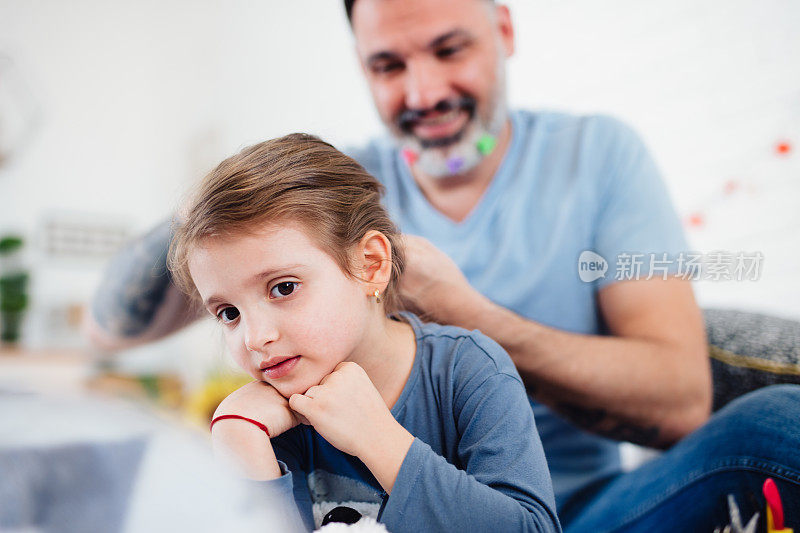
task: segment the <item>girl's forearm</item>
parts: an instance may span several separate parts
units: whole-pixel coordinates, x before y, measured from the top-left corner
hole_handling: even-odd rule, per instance
[[[369,469],[386,492],[390,495],[403,462],[414,440],[414,436],[398,423],[391,427],[377,433],[359,457]]]
[[[225,463],[231,466],[242,476],[255,480],[263,480],[276,479],[282,475],[269,438],[257,427],[245,421],[234,420],[222,420],[216,423],[212,435],[212,444],[215,455]]]

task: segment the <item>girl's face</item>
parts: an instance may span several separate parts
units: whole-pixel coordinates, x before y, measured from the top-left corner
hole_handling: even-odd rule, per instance
[[[369,315],[374,312],[375,303],[368,298],[369,290],[366,284],[347,276],[330,256],[315,245],[300,224],[291,223],[280,226],[272,225],[247,233],[205,239],[189,253],[189,270],[206,308],[222,324],[228,348],[238,365],[256,379],[270,383],[285,397],[304,392],[334,370],[337,364],[355,356],[365,337]]]

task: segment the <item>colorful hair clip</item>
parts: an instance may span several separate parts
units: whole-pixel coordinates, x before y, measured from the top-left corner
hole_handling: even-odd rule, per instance
[[[490,154],[496,146],[497,142],[496,138],[493,136],[488,134],[484,134],[478,141],[476,146],[479,151],[485,156]]]
[[[453,174],[460,170],[464,163],[464,159],[460,157],[454,157],[448,159],[446,163],[449,171]]]
[[[401,153],[406,162],[409,166],[413,166],[418,158],[418,154],[409,148],[404,148]]]

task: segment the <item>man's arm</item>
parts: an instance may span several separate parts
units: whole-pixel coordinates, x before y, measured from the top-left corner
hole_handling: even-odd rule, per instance
[[[117,350],[131,347],[160,339],[186,326],[202,316],[202,309],[172,284],[166,262],[171,235],[171,221],[166,221],[124,248],[114,257],[106,269],[103,279],[92,300],[91,307],[84,320],[84,333],[98,347],[105,350]]]
[[[583,428],[616,439],[657,447],[667,447],[700,426],[709,416],[712,396],[710,374],[702,315],[695,302],[690,282],[675,278],[619,282],[603,288],[598,295],[600,309],[613,336],[582,335],[557,330],[526,319],[490,301],[470,286],[455,264],[445,255],[423,239],[406,237],[410,266],[403,280],[404,297],[430,318],[470,329],[478,329],[501,344],[510,353],[531,395]]]

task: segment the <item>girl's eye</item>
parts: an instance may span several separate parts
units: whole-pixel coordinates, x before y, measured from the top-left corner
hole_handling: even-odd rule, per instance
[[[280,298],[288,296],[292,294],[296,289],[298,282],[287,282],[289,281],[276,284],[270,291],[270,296],[274,298]]]
[[[238,318],[240,313],[235,307],[226,307],[217,312],[217,318],[224,323],[228,323],[232,322]]]

